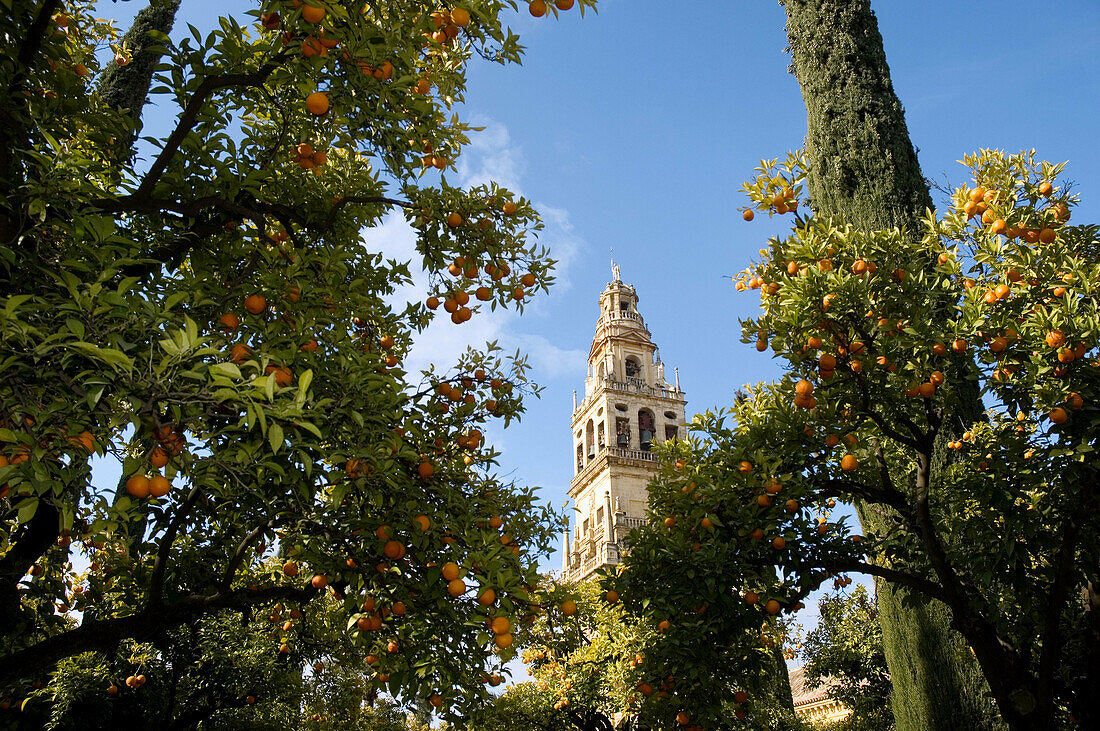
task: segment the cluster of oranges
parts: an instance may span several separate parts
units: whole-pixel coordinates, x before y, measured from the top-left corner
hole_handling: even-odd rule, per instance
[[[997,216],[993,207],[1003,202],[1001,193],[979,186],[970,192],[965,202],[961,207],[968,220],[977,219],[979,226],[988,227],[992,233],[1004,236],[1009,239],[1019,238],[1028,243],[1052,244],[1057,240],[1057,232],[1054,227],[1069,220],[1070,213],[1068,207],[1063,203],[1056,203],[1040,212],[1038,221],[1028,214],[1006,214],[1015,219],[1012,226],[1003,218]],[[1054,194],[1054,188],[1050,182],[1043,182],[1036,188],[1040,197],[1049,198]]]
[[[298,145],[293,149],[292,156],[292,160],[305,170],[313,170],[315,174],[320,175],[321,169],[327,162],[327,154],[322,150],[315,150],[311,144],[303,142]]]
[[[549,9],[546,0],[529,0],[529,11],[532,16],[537,17],[544,17]],[[554,6],[561,11],[566,11],[572,8],[575,4],[575,0],[554,0]]]

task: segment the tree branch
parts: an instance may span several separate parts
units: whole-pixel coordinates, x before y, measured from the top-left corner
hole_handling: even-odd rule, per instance
[[[265,532],[270,530],[275,526],[276,522],[274,518],[256,527],[242,539],[224,570],[221,581],[221,591],[225,592],[229,591],[232,579],[251,544]]]
[[[163,175],[169,163],[196,122],[199,114],[207,99],[216,91],[227,88],[242,87],[261,87],[270,75],[286,57],[286,52],[282,52],[254,72],[205,77],[201,82],[180,116],[176,127],[167,139],[161,152],[153,163],[132,197],[146,197]]]
[[[62,658],[88,651],[112,651],[124,639],[148,639],[169,628],[183,624],[207,613],[225,609],[239,609],[275,601],[306,603],[320,595],[320,591],[308,584],[303,587],[282,586],[252,590],[244,588],[226,594],[192,595],[155,611],[145,611],[137,614],[82,623],[79,627],[50,637],[4,657],[0,665],[0,684],[32,675],[49,667]]]
[[[196,484],[191,490],[185,500],[177,509],[176,514],[165,533],[161,541],[150,581],[149,597],[147,603],[147,611],[151,610],[160,605],[163,594],[163,583],[169,555],[174,541],[188,514],[201,495],[201,490]]]

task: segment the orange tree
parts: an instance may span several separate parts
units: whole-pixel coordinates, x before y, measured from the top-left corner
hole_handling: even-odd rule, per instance
[[[502,661],[476,627],[487,612],[510,613],[525,605],[532,558],[550,546],[551,513],[537,506],[531,489],[499,482],[480,427],[488,419],[518,417],[528,384],[523,358],[502,359],[494,349],[464,354],[455,366],[424,375],[406,373],[400,362],[440,305],[456,325],[487,309],[522,304],[553,281],[547,252],[528,240],[540,223],[530,203],[494,185],[461,190],[446,181],[469,131],[447,108],[463,98],[467,64],[475,53],[495,62],[519,62],[519,39],[502,24],[516,2],[263,2],[244,17],[222,17],[205,38],[196,30],[175,44],[167,37],[178,3],[155,1],[125,38],[91,15],[90,2],[10,0],[0,24],[0,421],[0,680],[17,699],[59,660],[85,651],[113,651],[124,639],[147,640],[211,612],[269,610],[277,603],[303,603],[328,593],[340,602],[346,631],[367,651],[389,660],[383,681],[393,693],[457,711],[483,695],[478,670]],[[425,301],[395,307],[391,294],[410,279],[409,263],[387,261],[369,244],[369,232],[390,211],[402,211],[418,234],[417,248],[431,281]],[[146,96],[180,111],[170,130],[133,152]],[[92,570],[127,559],[78,597],[65,563],[77,548],[89,554]],[[94,455],[117,458],[124,474],[116,489],[92,483]],[[66,612],[78,598],[84,613],[78,625]]]
[[[519,638],[533,683],[521,697],[528,699],[526,714],[539,720],[538,728],[607,731],[614,729],[675,729],[685,725],[694,729],[689,709],[681,704],[668,713],[680,683],[662,652],[669,646],[659,641],[665,634],[694,624],[688,616],[705,612],[677,610],[656,615],[648,611],[645,597],[635,606],[628,606],[600,588],[596,580],[578,584],[550,584],[536,593],[539,617]],[[762,686],[770,688],[766,698],[758,707],[759,728],[780,730],[797,727],[790,704],[790,693],[776,692],[775,664],[784,633],[780,623],[755,621],[756,636],[753,640],[761,649],[758,659]],[[733,716],[737,709],[732,701],[741,687],[724,683],[725,675],[712,676],[706,690],[727,716]],[[512,706],[505,703],[502,708],[488,714],[489,719]]]
[[[1097,345],[1100,341],[1098,226],[1068,224],[1076,198],[1058,179],[1063,166],[1037,162],[1033,152],[1014,155],[986,151],[966,158],[975,182],[954,191],[950,208],[937,217],[929,214],[918,237],[899,230],[863,231],[820,217],[799,217],[804,162],[798,154],[779,165],[766,162],[746,189],[759,211],[796,213],[792,234],[774,239],[739,281],[737,289],[760,292],[762,315],[744,323],[744,339],[784,360],[789,373],[777,382],[750,387],[728,411],[698,416],[693,438],[661,447],[662,469],[650,491],[653,525],[636,536],[623,573],[606,584],[652,616],[680,614],[653,650],[681,685],[676,705],[691,705],[702,719],[716,720],[706,690],[715,674],[738,672],[739,643],[768,615],[794,610],[811,590],[842,572],[863,572],[946,605],[981,666],[1003,720],[1013,729],[1049,729],[1076,722],[1090,728],[1100,720],[1100,551],[1099,471],[1093,450],[1100,423]],[[886,529],[862,537],[833,515],[838,502],[862,501],[890,518]],[[977,388],[987,409],[976,414],[967,406]]]

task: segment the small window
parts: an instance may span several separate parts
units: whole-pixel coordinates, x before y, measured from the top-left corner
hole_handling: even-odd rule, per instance
[[[604,520],[604,509],[601,505],[601,507],[597,509],[596,517],[596,521],[597,527],[602,527]]]
[[[593,420],[588,420],[586,428],[586,439],[587,453],[590,459],[595,456],[595,438]]]
[[[583,445],[580,443],[578,443],[576,448],[577,470],[578,474],[583,468],[584,464],[584,460]]]
[[[605,440],[605,425],[603,421],[598,423],[597,432],[597,445],[599,449],[603,449],[606,445]]]
[[[626,404],[616,404],[615,407],[616,410],[621,412],[625,412],[629,409],[628,408]],[[578,438],[580,436],[579,432],[578,434]]]
[[[632,355],[625,360],[625,372],[627,377],[637,377],[641,372],[641,366],[637,358]]]
[[[629,312],[629,300],[621,299],[619,305],[620,312]]]
[[[675,425],[665,425],[665,440],[673,440],[677,439],[678,435],[678,427]]]
[[[676,413],[672,411],[666,411],[665,413],[664,411],[664,416],[668,419],[670,419],[675,420],[677,417]]]
[[[582,534],[587,535],[590,530],[590,520],[586,519],[583,522],[582,530]]]

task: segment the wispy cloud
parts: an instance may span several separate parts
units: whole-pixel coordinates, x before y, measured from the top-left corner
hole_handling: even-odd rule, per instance
[[[445,316],[438,317],[416,341],[404,364],[409,373],[416,373],[434,363],[441,368],[448,368],[470,346],[480,348],[488,341],[497,341],[505,353],[520,350],[527,354],[534,380],[543,381],[584,371],[587,355],[584,351],[560,348],[543,336],[523,331],[525,319],[546,315],[546,297],[536,297],[528,307],[526,318],[519,318],[514,310],[481,311],[463,325],[455,325]],[[512,142],[507,127],[484,117],[474,116],[472,124],[486,129],[471,134],[471,142],[459,162],[459,182],[464,188],[494,181],[521,194],[524,159],[521,149]],[[365,246],[387,258],[411,263],[412,283],[399,287],[389,299],[393,306],[401,308],[408,302],[423,300],[428,290],[428,273],[420,268],[420,256],[416,249],[416,232],[400,213],[387,215],[380,226],[364,232]],[[566,210],[536,201],[535,207],[543,217],[545,226],[538,240],[557,262],[553,292],[562,292],[570,288],[569,270],[586,246],[575,231]]]

